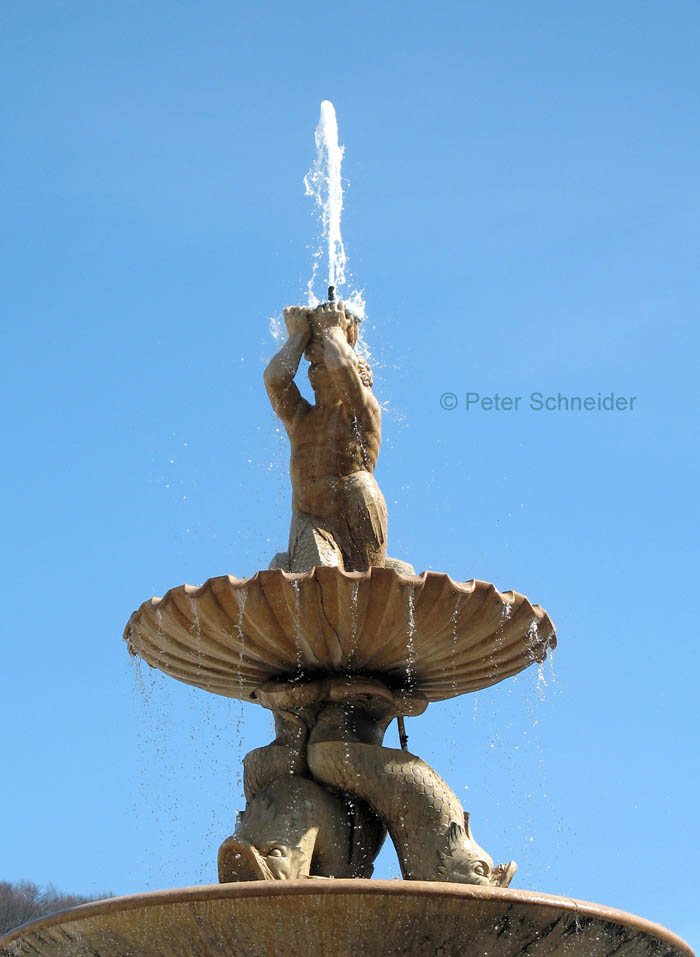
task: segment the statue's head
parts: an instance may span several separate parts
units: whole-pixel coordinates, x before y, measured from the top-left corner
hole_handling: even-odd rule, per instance
[[[321,399],[326,401],[339,398],[336,389],[334,379],[322,361],[316,362],[311,361],[308,370],[308,377],[313,390],[316,396],[317,400]]]
[[[312,361],[309,366],[308,373],[309,380],[317,399],[322,399],[326,401],[331,401],[338,398],[337,391],[333,377],[329,372],[323,361]],[[356,368],[361,381],[368,388],[372,388],[373,380],[371,368],[364,358],[355,353],[354,356]]]
[[[464,826],[456,822],[451,822],[447,834],[445,847],[440,856],[440,862],[437,871],[441,879],[452,882],[507,887],[518,868],[513,860],[507,864],[495,866],[489,854],[475,842],[469,824],[469,813],[464,813]]]

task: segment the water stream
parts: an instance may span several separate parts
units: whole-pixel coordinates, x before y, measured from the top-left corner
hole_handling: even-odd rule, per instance
[[[323,100],[321,105],[319,122],[315,132],[316,155],[312,167],[304,178],[305,194],[313,198],[321,228],[321,236],[313,255],[312,274],[307,284],[308,305],[313,307],[326,298],[328,286],[335,286],[337,298],[344,300],[354,314],[361,318],[365,316],[365,305],[361,292],[350,289],[347,271],[347,258],[341,232],[341,222],[343,207],[343,190],[341,169],[344,152],[338,141],[338,125],[334,105],[328,100]],[[326,259],[327,274],[319,276],[320,265]],[[323,288],[316,289],[319,279]]]

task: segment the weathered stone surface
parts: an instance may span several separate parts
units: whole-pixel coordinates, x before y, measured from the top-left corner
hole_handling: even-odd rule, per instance
[[[223,842],[218,852],[218,869],[220,882],[260,880],[291,880],[309,876],[332,877],[369,877],[372,872],[372,863],[381,845],[378,822],[372,832],[366,834],[365,845],[354,853],[353,840],[357,843],[357,817],[340,795],[334,794],[314,781],[293,773],[272,781],[254,795],[240,815],[235,833]]]
[[[508,886],[516,870],[514,861],[495,867],[490,855],[473,839],[469,819],[455,793],[440,776],[421,759],[410,752],[350,741],[325,741],[308,745],[308,764],[315,779],[368,803],[387,827],[395,847],[404,878],[412,880],[454,882],[471,884]]]
[[[371,390],[372,379],[368,364],[353,350],[358,338],[358,320],[338,301],[313,308],[291,306],[283,311],[289,338],[265,369],[265,384],[271,403],[286,429],[291,448],[292,518],[288,551],[280,566],[292,572],[307,572],[316,566],[338,566],[348,571],[366,571],[372,566],[382,567],[386,561],[387,507],[374,475],[381,439],[381,409]],[[294,380],[303,354],[310,363],[308,373],[315,397],[313,405],[302,396]]]
[[[0,940],[0,953],[5,957],[197,957],[232,955],[239,957],[357,957],[397,957],[404,954],[413,957],[512,957],[525,953],[530,957],[645,957],[692,957],[693,951],[679,938],[655,923],[606,907],[545,894],[497,888],[415,882],[313,879],[304,881],[258,882],[206,886],[148,893],[87,904],[25,926]]]
[[[260,703],[274,712],[276,737],[270,745],[256,749],[244,758],[244,786],[247,803],[234,834],[219,849],[219,876],[221,881],[286,880],[312,875],[331,877],[369,877],[386,830],[390,832],[405,879],[508,886],[517,868],[514,862],[496,867],[490,855],[477,844],[471,832],[469,816],[448,784],[420,758],[410,752],[381,746],[386,728],[395,716],[422,713],[428,702],[418,693],[395,693],[374,678],[328,676],[313,682],[267,682],[258,692]]]
[[[212,578],[200,587],[185,585],[170,590],[164,597],[147,600],[131,617],[124,633],[130,652],[179,680],[225,696],[255,701],[257,688],[270,679],[335,673],[375,675],[394,688],[411,687],[433,702],[488,687],[545,658],[547,649],[556,646],[555,628],[545,611],[515,591],[498,592],[492,584],[476,580],[458,584],[445,574],[429,572],[409,577],[387,567],[352,574],[336,568],[315,568],[310,574],[294,575],[278,570],[261,571],[246,580],[227,576]]]

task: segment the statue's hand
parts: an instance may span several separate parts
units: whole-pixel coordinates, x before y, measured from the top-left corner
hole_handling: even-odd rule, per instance
[[[284,318],[287,330],[290,337],[296,334],[303,334],[303,345],[305,346],[311,337],[312,331],[311,325],[309,319],[309,313],[307,307],[291,306],[284,309]]]
[[[348,322],[345,312],[344,306],[342,302],[337,302],[321,304],[311,313],[310,320],[314,335],[323,337],[337,330],[345,334],[346,329]]]

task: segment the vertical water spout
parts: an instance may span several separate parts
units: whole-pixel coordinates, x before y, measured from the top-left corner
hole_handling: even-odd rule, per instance
[[[315,132],[316,155],[314,163],[304,179],[306,194],[314,198],[318,210],[322,228],[321,244],[315,255],[312,276],[308,284],[310,305],[316,304],[313,288],[318,270],[318,261],[326,251],[328,262],[328,272],[326,285],[338,289],[346,283],[345,269],[347,260],[341,233],[341,219],[343,204],[341,169],[344,149],[338,144],[338,127],[334,106],[328,99],[321,103],[320,120]]]

